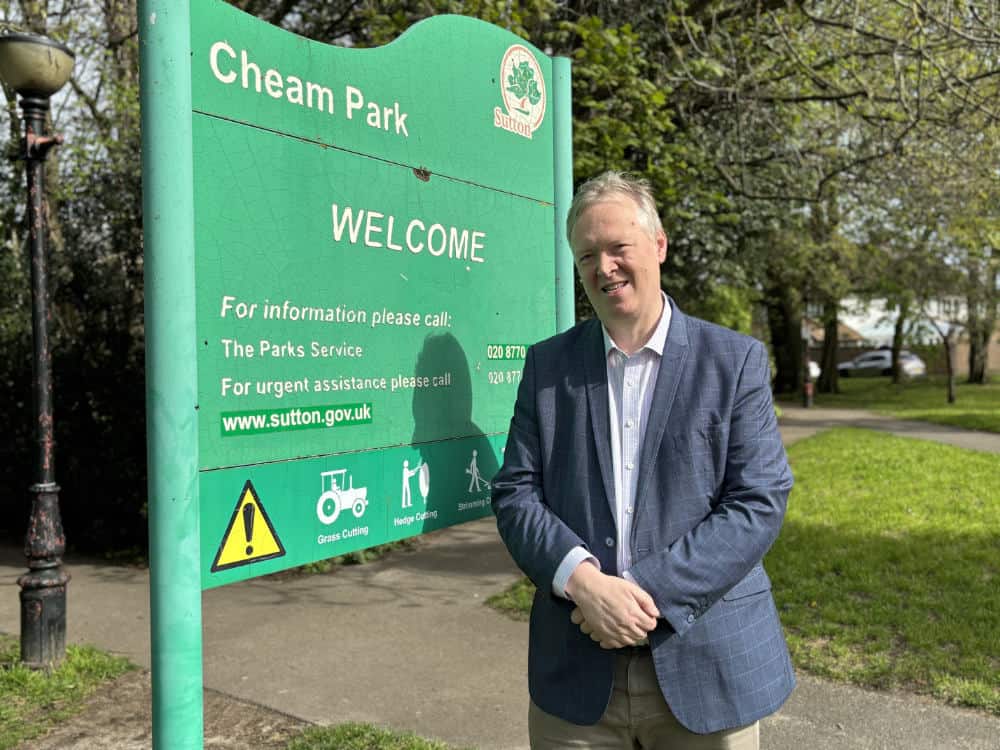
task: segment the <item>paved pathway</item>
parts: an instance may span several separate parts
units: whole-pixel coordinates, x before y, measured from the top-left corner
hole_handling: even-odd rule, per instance
[[[515,581],[519,575],[499,540],[490,518],[426,536],[416,550],[363,566],[342,567],[333,574],[279,580],[258,579],[205,592],[203,599],[205,686],[315,723],[366,721],[485,750],[526,748],[526,624],[501,617],[483,605],[484,599]],[[765,750],[997,750],[1000,746],[1000,718],[952,708],[911,696],[872,692],[800,675],[800,685],[782,711],[763,722],[762,735]],[[67,561],[73,577],[69,589],[69,639],[121,653],[142,666],[149,666],[148,578],[147,571],[72,558]],[[24,568],[20,550],[0,547],[0,609],[0,632],[18,633],[19,608],[15,580]],[[789,442],[834,423],[862,424],[877,417],[787,408],[781,429]],[[954,438],[954,430],[925,428],[940,438]]]
[[[800,406],[783,404],[780,424],[783,440],[787,445],[829,427],[850,426],[889,432],[903,436],[939,442],[973,450],[1000,453],[1000,434],[963,429],[923,422],[900,420],[866,411],[842,409],[816,408],[806,409]]]

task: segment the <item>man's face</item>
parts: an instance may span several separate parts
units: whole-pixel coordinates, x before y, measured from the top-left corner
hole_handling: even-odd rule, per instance
[[[636,204],[629,197],[610,197],[586,209],[578,218],[570,239],[575,264],[587,296],[601,321],[613,333],[615,329],[654,328],[662,309],[660,286],[660,264],[666,259],[667,239],[661,231],[653,238],[640,223]]]

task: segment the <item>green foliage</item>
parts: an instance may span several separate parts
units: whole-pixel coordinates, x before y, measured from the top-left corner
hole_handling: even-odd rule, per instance
[[[329,727],[310,727],[289,742],[286,750],[452,750],[452,746],[436,741],[424,739],[412,733],[391,731],[365,724],[348,723]]]
[[[66,657],[59,666],[51,670],[32,670],[19,663],[19,644],[16,638],[0,634],[0,750],[13,747],[19,743],[40,735],[57,723],[78,712],[85,698],[99,686],[134,668],[127,660],[106,654],[90,647],[68,646]]]
[[[707,285],[703,295],[698,298],[678,300],[686,313],[690,314],[746,334],[750,334],[752,325],[752,299],[750,290],[726,285]]]
[[[391,42],[417,22],[426,18],[447,13],[470,16],[504,28],[538,46],[542,46],[558,7],[553,0],[524,0],[515,4],[504,0],[427,0],[418,3],[411,0],[386,0],[379,2],[363,3],[342,13],[341,30],[353,20],[349,33],[355,46],[377,46]],[[318,36],[307,32],[312,25],[307,22],[312,13],[319,10],[318,6],[327,4],[323,2],[303,2],[299,4],[313,6],[308,13],[300,15],[289,13],[288,19],[293,30],[323,41],[334,41],[343,36],[324,34]]]

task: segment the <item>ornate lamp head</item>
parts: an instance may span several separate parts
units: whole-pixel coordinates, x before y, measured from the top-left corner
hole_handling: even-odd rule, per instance
[[[66,84],[72,73],[75,55],[69,48],[45,37],[31,34],[15,33],[0,36],[0,77],[22,97],[48,99]]]

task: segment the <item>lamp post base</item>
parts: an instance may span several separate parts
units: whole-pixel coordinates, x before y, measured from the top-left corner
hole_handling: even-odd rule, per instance
[[[21,610],[21,624],[20,657],[25,666],[35,669],[46,668],[61,662],[65,655],[66,637],[66,586],[70,576],[59,567],[40,570],[33,570],[19,577]]]
[[[16,580],[20,588],[21,640],[21,661],[30,668],[45,668],[63,660],[65,653],[66,629],[66,588],[71,576],[63,569],[61,557],[66,546],[59,511],[58,484],[35,484],[30,489],[35,494],[25,546],[29,570]]]

